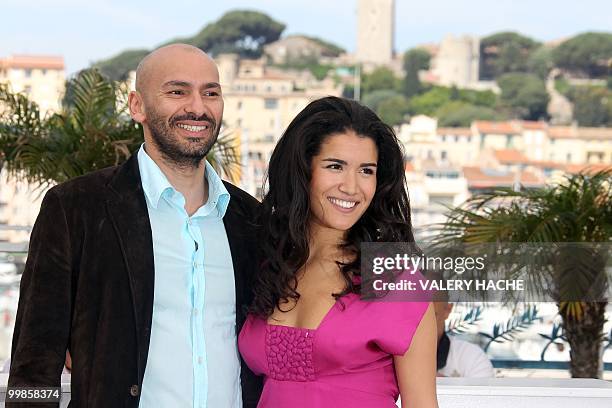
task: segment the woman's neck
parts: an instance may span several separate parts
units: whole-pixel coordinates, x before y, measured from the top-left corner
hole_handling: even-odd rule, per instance
[[[309,255],[308,262],[316,260],[322,262],[331,262],[344,261],[344,252],[340,247],[345,241],[345,232],[338,230],[322,226],[312,222],[309,228]]]

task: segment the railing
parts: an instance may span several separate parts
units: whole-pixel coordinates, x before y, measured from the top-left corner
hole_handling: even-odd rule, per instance
[[[577,407],[600,408],[612,408],[612,383],[601,380],[587,379],[519,379],[502,378],[488,379],[437,378],[437,385],[439,408],[536,408],[572,408]],[[70,397],[70,375],[62,375],[62,393],[60,408],[67,408]],[[7,374],[0,374],[0,407],[4,407],[4,402],[6,395]],[[402,405],[399,401],[398,407]]]

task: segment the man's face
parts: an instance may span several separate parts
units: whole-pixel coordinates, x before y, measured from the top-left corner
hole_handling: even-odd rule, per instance
[[[147,151],[154,150],[168,163],[181,167],[197,167],[212,147],[217,139],[222,121],[223,103],[217,68],[210,58],[201,53],[183,49],[171,49],[149,62],[150,66],[139,92],[142,99],[142,120],[135,119],[144,125]]]

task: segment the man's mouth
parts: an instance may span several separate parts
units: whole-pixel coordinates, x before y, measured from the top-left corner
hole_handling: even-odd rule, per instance
[[[177,127],[193,132],[199,132],[205,130],[209,128],[209,125],[190,125],[179,123],[178,125],[177,123]]]

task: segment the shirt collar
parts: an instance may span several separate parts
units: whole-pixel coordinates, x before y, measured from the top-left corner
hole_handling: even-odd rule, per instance
[[[145,151],[143,142],[138,153],[138,162],[143,189],[148,202],[152,207],[156,209],[162,196],[167,190],[176,191],[159,167],[149,155]],[[196,212],[196,214],[205,209],[205,213],[210,213],[211,207],[216,208],[219,217],[223,218],[229,205],[230,195],[218,174],[210,164],[205,160],[206,173],[209,189],[208,200],[206,204]]]

